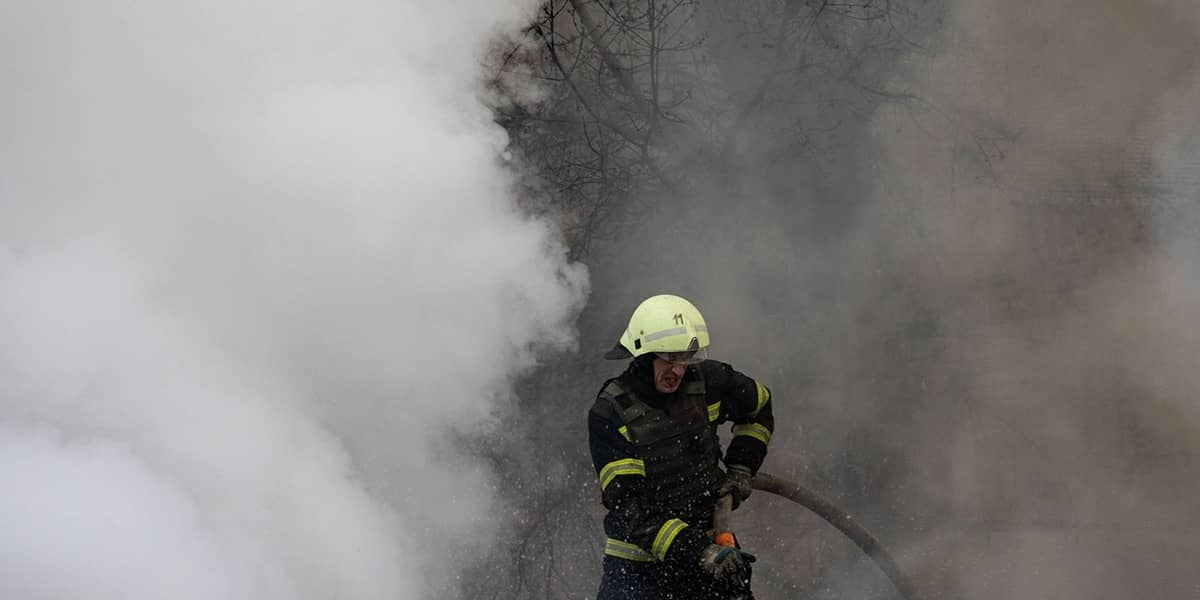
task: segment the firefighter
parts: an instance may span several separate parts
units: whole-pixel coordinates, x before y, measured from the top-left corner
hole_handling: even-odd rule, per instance
[[[706,358],[711,339],[703,316],[692,303],[676,295],[657,295],[643,301],[633,312],[625,332],[604,358],[630,361],[624,373],[604,383],[588,416],[590,450],[607,513],[604,523],[607,538],[598,600],[703,599],[749,598],[749,564],[755,557],[734,546],[714,544],[711,522],[717,497],[731,495],[735,508],[751,494],[751,479],[765,458],[773,429],[770,389],[722,362]],[[723,454],[718,434],[718,425],[732,421],[732,437]]]

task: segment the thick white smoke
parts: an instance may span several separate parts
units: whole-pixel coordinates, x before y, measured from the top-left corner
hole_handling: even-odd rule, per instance
[[[7,598],[402,598],[451,596],[449,552],[463,543],[485,543],[491,494],[485,469],[462,460],[449,432],[472,432],[503,407],[512,378],[535,363],[536,353],[572,344],[571,322],[587,288],[582,267],[567,264],[550,226],[518,215],[501,160],[506,140],[479,99],[481,53],[495,36],[516,30],[532,2],[194,2],[9,2],[0,11],[0,419],[0,596]]]

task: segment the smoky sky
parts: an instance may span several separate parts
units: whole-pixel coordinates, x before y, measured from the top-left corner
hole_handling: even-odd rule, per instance
[[[889,398],[889,403],[860,401],[849,412],[872,427],[877,461],[901,459],[906,474],[879,495],[907,506],[881,509],[882,526],[903,539],[903,518],[936,509],[904,552],[931,591],[974,598],[1181,596],[1195,591],[1194,570],[1178,553],[1194,553],[1195,489],[1188,475],[1200,451],[1193,437],[1200,418],[1193,401],[1197,270],[1196,91],[1200,81],[1200,15],[1189,3],[1169,2],[1103,7],[1067,1],[1034,4],[963,1],[952,3],[942,41],[909,59],[891,88],[918,100],[885,105],[872,117],[880,150],[876,190],[852,237],[851,264],[893,272],[895,284],[882,289],[869,284],[853,310],[885,317],[855,324],[892,382],[907,380],[899,396],[870,383],[854,385],[859,397]],[[838,351],[840,366],[855,360]]]
[[[713,336],[712,354],[772,387],[776,429],[764,470],[810,485],[851,512],[891,548],[929,598],[1073,598],[1184,597],[1195,592],[1197,430],[1200,414],[1194,403],[1200,208],[1197,114],[1200,101],[1200,15],[1192,2],[1109,3],[961,1],[904,3],[913,22],[897,24],[902,46],[872,55],[873,31],[826,13],[789,32],[778,27],[780,3],[707,4],[687,26],[703,43],[698,51],[664,63],[662,79],[693,86],[674,134],[716,161],[679,151],[662,160],[684,190],[646,189],[633,207],[645,215],[622,223],[610,242],[596,242],[592,296],[582,318],[579,370],[591,380],[568,386],[582,415],[601,381],[621,368],[599,359],[640,299],[659,291],[685,294],[705,313]],[[856,549],[810,515],[762,494],[737,513],[740,541],[758,556],[755,586],[761,597],[890,598],[894,593]],[[844,73],[836,56],[863,57]],[[777,63],[791,51],[797,64]]]
[[[481,59],[491,39],[514,32],[534,7],[519,2],[185,3],[14,2],[0,10],[0,375],[0,524],[0,593],[21,598],[412,598],[450,595],[454,567],[442,559],[457,540],[487,545],[492,473],[458,454],[448,433],[485,430],[511,397],[510,382],[537,363],[538,352],[571,347],[571,323],[588,287],[583,267],[567,263],[553,227],[514,210],[513,178],[502,158],[507,140],[480,99]]]

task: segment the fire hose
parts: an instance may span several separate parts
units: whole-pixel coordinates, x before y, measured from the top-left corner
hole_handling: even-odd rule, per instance
[[[850,515],[817,493],[800,485],[760,471],[752,480],[753,488],[786,498],[812,511],[844,534],[852,541],[880,568],[903,598],[907,600],[922,600],[914,586],[901,571],[895,561],[879,541]],[[732,498],[727,495],[718,499],[713,522],[715,532],[719,536],[723,533],[732,533]]]

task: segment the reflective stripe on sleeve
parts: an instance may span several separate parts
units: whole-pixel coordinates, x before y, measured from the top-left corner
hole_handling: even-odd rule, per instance
[[[721,403],[719,400],[717,403],[708,405],[707,408],[708,420],[710,423],[715,422],[720,418]]]
[[[671,544],[679,533],[684,529],[688,527],[687,523],[677,518],[673,518],[665,522],[660,528],[653,542],[651,553],[654,558],[659,561],[664,560]]]
[[[599,476],[602,492],[617,476],[624,475],[638,475],[645,476],[645,467],[642,459],[634,458],[618,459],[607,464],[600,471]]]
[[[769,444],[772,433],[766,426],[756,423],[736,425],[731,429],[734,436],[747,436],[758,440],[765,444]]]
[[[751,414],[752,417],[757,417],[758,414],[762,409],[770,400],[770,392],[766,387],[755,381],[757,390],[757,406]]]
[[[609,556],[633,561],[644,562],[654,562],[653,556],[641,548],[633,544],[612,538],[608,538],[606,542],[604,553]]]

